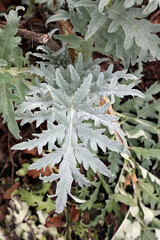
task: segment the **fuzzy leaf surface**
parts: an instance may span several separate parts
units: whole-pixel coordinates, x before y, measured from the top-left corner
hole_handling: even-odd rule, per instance
[[[10,11],[8,15],[6,14],[4,14],[5,19],[6,17],[7,23],[2,31],[2,28],[0,31],[0,43],[1,41],[0,48],[0,59],[2,59],[8,62],[12,62],[13,63],[19,67],[21,65],[21,61],[17,59],[21,57],[23,59],[22,51],[21,50],[18,46],[21,40],[21,38],[15,36],[17,32],[18,28],[19,21],[20,17],[18,17],[18,7],[16,11],[12,10]]]
[[[15,120],[16,115],[14,111],[14,103],[19,102],[23,101],[22,100],[18,95],[12,93],[15,88],[14,84],[12,82],[12,76],[8,74],[4,74],[0,73],[0,90],[1,88],[0,95],[0,112],[2,115],[3,119],[3,123],[5,123],[7,122],[8,127],[10,131],[16,138],[20,138],[18,124],[17,126],[16,118]]]
[[[47,120],[47,129],[40,134],[32,134],[36,137],[32,140],[17,144],[11,149],[31,149],[37,146],[39,154],[41,154],[44,146],[48,145],[48,150],[51,152],[30,166],[29,169],[45,169],[49,164],[52,168],[55,164],[59,164],[59,173],[54,173],[47,177],[39,177],[46,182],[51,182],[59,179],[55,194],[51,197],[57,197],[56,204],[56,212],[61,213],[66,205],[68,194],[71,195],[71,186],[74,178],[81,187],[90,185],[90,182],[82,175],[77,167],[77,163],[82,164],[87,171],[90,167],[96,173],[97,171],[106,176],[112,176],[111,172],[102,161],[101,162],[95,152],[99,146],[105,152],[109,149],[118,153],[123,151],[123,145],[114,140],[110,140],[104,133],[107,127],[112,135],[117,131],[123,140],[125,135],[116,122],[119,118],[106,113],[108,109],[109,105],[98,106],[103,92],[106,96],[117,95],[123,98],[124,94],[116,94],[115,87],[121,90],[121,84],[118,82],[119,78],[132,79],[136,78],[131,74],[127,74],[126,71],[112,73],[112,68],[104,72],[103,76],[97,63],[102,62],[98,58],[95,62],[91,61],[87,65],[83,60],[80,54],[75,67],[68,65],[66,69],[61,67],[51,71],[53,77],[48,82],[48,75],[44,76],[47,81],[41,83],[36,79],[36,85],[31,87],[26,98],[26,102],[21,103],[17,109],[18,119],[22,119],[21,125],[27,122],[37,121],[37,126]],[[130,90],[124,95],[132,93],[136,96],[142,96],[141,92],[133,89],[131,85]],[[46,71],[50,70],[52,66],[46,67]],[[89,121],[92,123],[85,123]]]
[[[135,3],[139,5],[143,2],[141,0],[135,1],[125,1],[125,4],[123,1],[117,0],[112,4],[108,3],[108,1],[95,1],[87,0],[89,1],[79,0],[74,6],[77,10],[71,9],[69,12],[63,11],[49,18],[47,23],[53,21],[64,20],[69,19],[73,25],[73,29],[75,32],[79,32],[83,35],[85,35],[85,40],[92,39],[95,44],[95,49],[100,52],[104,53],[105,48],[105,54],[109,55],[113,55],[114,59],[117,60],[120,58],[125,66],[129,66],[130,62],[133,66],[137,62],[152,60],[156,59],[154,58],[160,59],[159,38],[155,33],[159,32],[160,28],[158,24],[151,24],[148,20],[144,19],[145,15],[144,15],[143,9],[136,7],[132,7]],[[147,7],[152,3],[156,6],[159,4],[156,0],[152,0]]]

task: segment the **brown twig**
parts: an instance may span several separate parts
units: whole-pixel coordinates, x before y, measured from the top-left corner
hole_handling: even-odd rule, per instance
[[[21,29],[19,27],[16,35],[21,37],[22,38],[28,39],[39,44],[40,44],[50,47],[52,50],[57,51],[61,48],[59,44],[54,41],[54,40],[50,38],[48,34],[37,33],[35,32],[24,29]],[[0,28],[4,29],[5,25],[4,24],[0,24]]]
[[[0,178],[2,176],[6,168],[7,168],[9,159],[7,157],[6,162],[2,169],[0,173]]]

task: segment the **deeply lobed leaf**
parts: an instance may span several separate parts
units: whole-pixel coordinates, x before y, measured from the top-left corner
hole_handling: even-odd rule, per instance
[[[1,88],[0,95],[0,113],[2,114],[3,118],[3,123],[5,123],[7,122],[8,127],[11,133],[13,133],[16,138],[20,138],[18,125],[15,119],[16,115],[14,111],[14,107],[13,103],[20,102],[23,100],[17,95],[12,93],[13,90],[15,90],[15,87],[13,83],[12,82],[12,76],[8,74],[4,74],[0,73],[0,90]]]
[[[74,68],[71,64],[65,69],[61,67],[51,71],[52,75],[52,83],[50,78],[48,82],[48,75],[44,76],[47,82],[40,83],[36,78],[36,86],[31,87],[25,102],[19,105],[17,112],[19,115],[18,119],[22,119],[21,125],[27,122],[37,121],[37,126],[47,120],[47,129],[40,134],[33,134],[36,138],[16,145],[11,149],[31,149],[37,146],[39,154],[41,154],[43,147],[48,144],[48,150],[54,152],[47,155],[31,165],[29,169],[37,169],[44,168],[48,165],[53,166],[59,163],[59,174],[54,173],[47,177],[40,177],[46,182],[51,182],[59,179],[57,186],[56,192],[54,196],[57,196],[56,209],[58,213],[63,211],[67,201],[67,194],[71,195],[71,187],[74,177],[80,186],[87,185],[91,183],[82,175],[76,165],[81,163],[87,171],[90,167],[96,173],[97,171],[106,176],[112,176],[112,174],[103,162],[99,160],[96,154],[97,147],[100,147],[105,153],[107,148],[113,151],[119,152],[123,151],[123,146],[114,140],[111,140],[104,134],[106,126],[111,134],[117,132],[123,140],[125,151],[127,146],[124,133],[120,128],[119,123],[115,123],[119,118],[106,113],[110,104],[106,104],[100,107],[98,106],[102,95],[111,97],[114,102],[114,95],[122,97],[129,94],[136,96],[144,96],[141,92],[133,89],[133,83],[127,86],[123,85],[126,90],[125,92],[121,92],[121,84],[118,82],[119,78],[132,79],[136,78],[131,74],[127,74],[126,71],[112,73],[112,67],[102,73],[97,65],[100,60],[93,62],[89,62],[88,66],[84,63],[81,54]],[[45,71],[50,71],[51,66],[48,66]],[[41,65],[40,73],[45,67]],[[34,73],[37,71],[34,68]]]
[[[5,19],[6,17],[7,22],[3,29],[0,29],[0,112],[3,118],[3,123],[7,123],[8,127],[10,131],[16,138],[20,138],[18,126],[16,120],[16,115],[14,111],[15,104],[20,104],[26,95],[27,87],[23,82],[24,78],[24,74],[19,74],[15,72],[12,77],[12,75],[7,72],[10,66],[15,66],[21,68],[24,63],[27,63],[27,58],[30,53],[26,54],[26,57],[23,57],[22,52],[18,45],[20,42],[21,38],[16,36],[17,31],[20,17],[18,17],[18,9],[25,9],[22,7],[17,7],[15,11],[13,10],[9,11],[9,14],[4,14]],[[7,67],[6,69],[3,67]],[[15,77],[14,75],[16,75],[16,79]]]
[[[121,59],[123,64],[126,66],[133,65],[137,62],[152,60],[156,59],[154,58],[160,59],[159,38],[155,33],[160,31],[159,24],[151,24],[148,20],[144,19],[146,12],[151,12],[150,6],[154,5],[155,8],[158,4],[157,0],[152,0],[143,12],[142,8],[134,7],[130,8],[136,3],[141,5],[142,0],[134,1],[125,1],[125,4],[123,1],[117,0],[111,6],[110,1],[101,1],[81,0],[74,4],[76,10],[71,9],[69,12],[61,11],[57,14],[50,17],[47,21],[47,23],[54,21],[57,21],[62,19],[65,20],[69,19],[73,25],[73,30],[80,33],[85,36],[84,42],[91,38],[95,44],[95,50],[104,53],[108,55],[112,54],[115,60]]]

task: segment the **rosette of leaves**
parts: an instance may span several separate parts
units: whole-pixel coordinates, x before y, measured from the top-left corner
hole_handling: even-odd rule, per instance
[[[50,153],[31,165],[28,169],[45,169],[49,164],[51,168],[56,164],[59,164],[59,173],[53,173],[48,177],[39,177],[46,182],[50,182],[58,180],[56,193],[50,197],[57,196],[56,205],[56,212],[61,213],[66,205],[68,193],[71,197],[71,186],[74,179],[82,187],[83,185],[88,186],[91,184],[80,172],[78,166],[82,163],[86,171],[90,168],[96,173],[97,171],[106,176],[112,176],[112,174],[103,162],[98,159],[98,146],[105,153],[107,148],[112,151],[118,152],[126,151],[127,145],[125,138],[125,134],[121,129],[117,122],[119,118],[106,113],[110,104],[107,103],[100,107],[99,104],[101,96],[107,97],[111,97],[111,103],[114,103],[114,96],[123,97],[128,95],[144,97],[140,91],[133,89],[134,83],[127,85],[118,83],[118,80],[122,78],[126,79],[135,79],[134,75],[126,73],[126,70],[112,73],[113,67],[111,65],[107,71],[100,72],[100,66],[96,64],[104,60],[91,61],[88,63],[83,63],[82,55],[80,53],[76,66],[68,65],[66,69],[62,67],[55,69],[50,66],[48,68],[41,65],[40,69],[33,68],[32,73],[36,73],[40,76],[45,78],[45,82],[40,83],[37,77],[35,80],[35,86],[31,86],[26,101],[19,105],[17,110],[18,118],[22,120],[21,125],[30,122],[36,121],[37,127],[46,120],[48,129],[39,134],[33,134],[35,138],[26,142],[19,143],[11,148],[20,150],[38,148],[38,153],[41,154],[44,145],[48,144],[48,149]],[[124,143],[124,147],[118,140],[111,140],[106,134],[106,128],[111,136],[116,132]]]
[[[133,65],[137,62],[145,62],[149,60],[155,60],[155,58],[160,59],[159,38],[155,33],[159,33],[160,29],[159,25],[150,23],[149,21],[145,19],[146,15],[144,15],[144,9],[139,7],[131,6],[136,2],[141,2],[139,1],[127,1],[133,3],[126,5],[126,0],[124,5],[124,2],[120,0],[112,1],[104,1],[80,0],[74,5],[75,9],[70,9],[69,11],[61,10],[56,14],[52,16],[47,20],[47,24],[50,22],[69,19],[73,26],[73,31],[81,33],[81,35],[86,37],[82,40],[82,44],[90,39],[92,39],[95,44],[94,51],[98,51],[104,54],[108,55],[112,55],[115,60],[121,59],[123,64],[126,66]],[[80,37],[77,37],[77,41],[79,42]],[[67,36],[63,36],[63,39],[67,38]],[[69,44],[71,39],[68,39]],[[146,9],[145,14],[148,13]]]

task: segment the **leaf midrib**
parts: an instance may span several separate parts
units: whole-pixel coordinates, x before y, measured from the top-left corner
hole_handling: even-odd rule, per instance
[[[109,11],[113,12],[119,15],[127,22],[135,29],[135,32],[136,30],[139,34],[140,35],[141,35],[143,39],[144,37],[144,36],[138,28],[137,30],[135,23],[134,25],[131,21],[130,22],[128,18],[123,15],[119,12],[115,10],[110,8]],[[122,27],[123,29],[123,26]]]
[[[2,103],[3,109],[6,109],[8,111],[3,111],[3,113],[5,113],[4,119],[6,117],[7,118],[9,106],[8,101],[7,94],[7,90],[6,83],[4,80],[3,85],[3,89],[1,89]]]
[[[7,34],[6,41],[4,41],[4,47],[2,49],[2,57],[0,58],[4,59],[4,55],[7,43],[8,39],[9,34],[10,36],[10,31],[7,31]],[[10,25],[8,24],[7,24],[9,28],[10,30]],[[3,34],[5,30],[4,28],[3,32]]]

